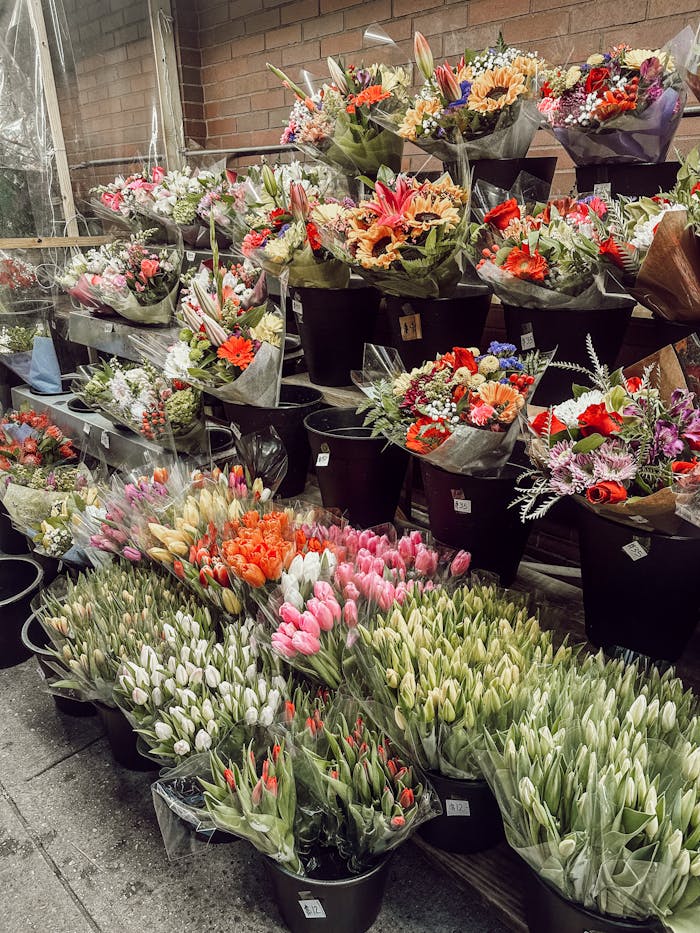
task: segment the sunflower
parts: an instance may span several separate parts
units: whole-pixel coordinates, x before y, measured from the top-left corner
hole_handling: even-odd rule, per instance
[[[247,369],[254,359],[253,345],[251,341],[243,337],[234,335],[228,338],[224,343],[220,345],[217,351],[217,356],[223,360],[242,370]]]
[[[543,67],[543,62],[538,58],[526,55],[518,55],[512,62],[510,67],[515,71],[527,77],[532,77],[536,75],[538,71]]]
[[[482,383],[477,392],[483,403],[491,406],[496,411],[498,419],[501,423],[507,424],[512,423],[526,402],[523,397],[515,386],[494,381]]]
[[[520,95],[526,93],[527,89],[523,75],[509,67],[503,67],[485,72],[474,80],[467,103],[468,108],[479,113],[487,113],[500,110],[514,103]]]
[[[435,98],[427,99],[419,98],[416,102],[416,106],[407,110],[402,122],[397,129],[397,133],[400,137],[411,140],[415,140],[417,136],[416,130],[423,122],[426,116],[433,116],[439,113],[441,109],[440,101]]]
[[[365,269],[380,268],[388,268],[392,262],[400,259],[400,253],[398,248],[405,240],[405,234],[384,225],[374,225],[368,230],[358,232],[355,241],[355,257]]]
[[[459,225],[460,213],[449,198],[427,191],[417,194],[407,208],[405,214],[405,221],[407,226],[414,231],[428,231],[431,227],[444,226],[448,231]]]
[[[456,204],[466,204],[469,199],[469,192],[462,187],[454,183],[449,173],[446,172],[437,180],[428,184],[427,189],[450,199]]]

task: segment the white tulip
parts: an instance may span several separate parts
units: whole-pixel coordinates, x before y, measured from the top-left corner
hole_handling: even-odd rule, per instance
[[[640,694],[631,705],[627,713],[627,717],[633,724],[637,728],[638,728],[646,712],[647,704],[646,697],[642,694]]]
[[[173,749],[174,753],[179,756],[183,756],[187,755],[190,751],[190,746],[188,742],[184,740],[179,740],[174,744]]]
[[[247,725],[251,726],[255,725],[258,721],[258,710],[255,708],[250,708],[246,710],[244,716],[244,720]]]
[[[218,687],[219,693],[222,696],[226,696],[230,694],[232,690],[231,684],[227,681],[221,680]]]
[[[207,722],[214,718],[214,712],[213,707],[211,702],[207,697],[202,704],[201,713],[203,720]]]
[[[209,687],[214,689],[221,685],[221,676],[218,670],[212,665],[207,665],[204,671],[206,682]]]
[[[662,728],[665,732],[669,732],[674,728],[676,721],[676,709],[675,704],[671,701],[667,701],[662,708],[661,717],[661,722]]]
[[[135,704],[140,705],[145,705],[148,701],[149,697],[147,693],[142,689],[136,686],[132,692],[132,698]]]
[[[178,685],[184,687],[188,682],[188,677],[186,669],[182,665],[178,664],[175,674],[175,678]]]
[[[200,752],[206,751],[212,746],[212,740],[209,734],[205,730],[201,729],[197,732],[195,739],[195,749]]]
[[[137,686],[144,688],[150,686],[150,679],[147,671],[140,667],[134,667],[133,674],[134,672],[134,678]]]
[[[162,691],[159,687],[155,687],[152,692],[151,698],[154,706],[159,707],[163,705],[163,696]]]
[[[274,716],[273,710],[268,706],[264,706],[260,712],[259,720],[259,724],[264,727],[268,727],[273,724]]]
[[[156,736],[160,741],[166,741],[173,737],[173,731],[171,726],[167,723],[160,721],[155,723],[154,729]]]

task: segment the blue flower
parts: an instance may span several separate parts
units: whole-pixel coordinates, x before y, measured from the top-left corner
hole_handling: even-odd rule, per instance
[[[459,99],[451,102],[444,108],[448,111],[458,108],[465,105],[469,96],[471,89],[471,82],[464,80],[460,83],[460,88],[462,93]]]
[[[507,354],[512,355],[517,354],[517,347],[510,343],[506,342],[492,341],[489,345],[487,353],[492,355]]]

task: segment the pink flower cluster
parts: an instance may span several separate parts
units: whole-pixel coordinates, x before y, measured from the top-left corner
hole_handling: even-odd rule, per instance
[[[313,597],[307,600],[303,612],[287,601],[281,605],[278,612],[282,622],[272,636],[272,643],[275,649],[286,658],[293,658],[298,653],[312,656],[321,650],[321,631],[331,631],[335,623],[343,617],[347,624],[356,624],[357,617],[352,621],[345,611],[341,609],[331,585],[324,581],[318,581],[314,584]]]

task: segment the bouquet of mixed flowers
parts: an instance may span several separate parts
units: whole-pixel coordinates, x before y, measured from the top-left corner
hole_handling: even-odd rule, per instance
[[[27,301],[33,301],[41,297],[41,290],[36,268],[30,263],[17,256],[0,251],[0,314],[14,310],[18,304]]]
[[[278,309],[268,310],[265,274],[256,275],[250,263],[222,268],[215,248],[213,271],[206,266],[193,276],[186,277],[179,313],[181,328],[178,342],[170,344],[157,337],[131,337],[143,357],[162,369],[167,378],[181,380],[228,402],[274,407],[278,402],[283,359],[284,321]]]
[[[568,664],[572,651],[564,646],[554,651],[551,633],[541,630],[537,620],[515,594],[481,584],[449,591],[443,588],[414,590],[403,603],[369,616],[357,629],[359,638],[346,657],[345,672],[354,694],[368,699],[368,709],[422,767],[452,778],[472,779],[480,777],[479,752],[484,749],[485,734],[507,729],[517,711],[528,704],[529,694],[544,668]]]
[[[700,804],[697,785],[700,778],[700,735],[697,699],[673,676],[673,671],[641,673],[635,665],[606,661],[599,655],[578,665],[554,667],[540,673],[540,683],[532,687],[529,700],[503,733],[488,732],[486,750],[481,756],[482,768],[499,802],[509,843],[543,881],[569,900],[601,915],[601,923],[622,919],[622,925],[639,925],[683,933],[697,929],[700,922]]]
[[[605,271],[604,254],[609,245],[600,233],[600,220],[608,215],[608,206],[602,199],[593,196],[577,200],[564,198],[543,203],[521,203],[514,197],[501,201],[484,214],[482,222],[472,224],[469,242],[469,253],[480,278],[490,286],[502,302],[520,307],[548,309],[599,309],[620,305],[628,296]]]
[[[373,119],[380,103],[386,113],[401,107],[408,94],[410,75],[409,69],[381,64],[359,67],[353,64],[346,66],[331,57],[327,61],[332,83],[324,83],[318,91],[308,94],[277,68],[268,63],[268,68],[298,97],[280,141],[284,144],[293,143],[302,151],[323,162],[335,166],[349,176],[362,175],[375,176],[383,164],[396,171],[400,169],[403,141],[392,132],[375,123]]]
[[[513,344],[492,342],[483,354],[476,348],[456,347],[408,373],[394,349],[366,345],[362,379],[353,373],[356,383],[368,397],[359,410],[366,413],[365,424],[371,425],[374,436],[380,435],[448,471],[460,473],[499,468],[507,462],[518,434],[518,417],[547,365],[548,357],[535,352],[522,355]]]
[[[57,282],[78,302],[94,310],[115,312],[130,321],[146,324],[163,324],[169,322],[175,307],[182,255],[179,249],[171,247],[148,247],[147,242],[153,230],[132,235],[128,240],[118,239],[97,249],[91,249],[86,254],[76,253],[58,277]]]
[[[122,175],[117,175],[112,182],[97,186],[90,191],[99,197],[92,205],[109,220],[121,221],[129,225],[137,226],[137,219],[136,204],[140,201],[147,201],[156,185],[160,183],[165,175],[165,170],[160,166],[155,166],[152,170],[145,166],[140,171],[126,176]]]
[[[342,208],[337,199],[325,197],[333,180],[330,173],[321,165],[310,170],[296,161],[289,165],[281,165],[273,169],[265,164],[257,174],[257,184],[249,172],[248,184],[253,200],[239,221],[246,225],[240,251],[246,259],[252,259],[268,273],[278,277],[287,271],[289,285],[299,287],[346,288],[349,280],[349,270],[342,262],[335,258],[323,244],[313,217],[317,208],[326,216]]]
[[[36,552],[61,559],[71,564],[84,565],[88,563],[88,559],[83,550],[76,542],[76,534],[81,526],[84,513],[93,518],[102,518],[104,514],[100,498],[102,494],[102,489],[91,481],[78,491],[70,492],[65,499],[55,502],[51,507],[50,514],[35,528],[30,530],[33,548]]]
[[[124,425],[147,439],[157,443],[171,444],[180,452],[200,451],[204,433],[201,392],[182,381],[166,379],[151,363],[138,364],[121,362],[116,357],[107,362],[81,367],[80,380],[74,380],[71,390],[91,407],[100,411],[118,424]]]
[[[448,296],[461,279],[465,266],[464,253],[468,236],[470,189],[454,183],[448,172],[435,181],[421,181],[413,176],[382,171],[372,198],[363,200],[356,206],[344,204],[318,208],[311,213],[328,250],[384,293],[401,297],[431,298]]]
[[[623,43],[602,54],[592,54],[584,64],[545,72],[538,106],[556,137],[577,165],[605,162],[662,162],[682,116],[686,98],[682,69],[687,58],[692,33],[687,29],[661,49],[633,49]]]
[[[624,371],[611,372],[599,363],[589,339],[589,350],[594,370],[571,366],[572,370],[586,374],[592,387],[573,386],[573,397],[537,415],[529,424],[533,437],[529,454],[534,466],[521,475],[518,499],[523,520],[540,517],[560,498],[571,495],[606,516],[639,527],[676,533],[679,525],[672,486],[676,477],[697,467],[700,444],[700,402],[689,388],[674,347],[668,347]]]
[[[426,82],[415,97],[400,109],[389,112],[379,102],[376,120],[445,163],[456,163],[466,155],[469,160],[503,158],[520,158],[526,155],[540,121],[536,103],[537,75],[546,66],[535,52],[526,52],[507,45],[500,34],[495,47],[465,51],[456,65],[444,64],[435,66],[429,43],[418,31],[414,38],[415,60]]]

